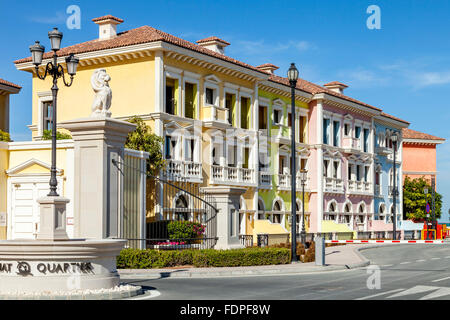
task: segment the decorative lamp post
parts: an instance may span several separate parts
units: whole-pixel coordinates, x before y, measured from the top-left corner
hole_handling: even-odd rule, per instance
[[[304,206],[305,202],[304,197],[305,192],[304,189],[307,178],[307,171],[304,169],[303,168],[300,172],[300,176],[302,187],[302,223],[301,238],[301,242],[304,246],[306,242],[305,220],[305,213]]]
[[[51,176],[49,184],[50,186],[50,192],[47,196],[58,196],[57,190],[56,167],[56,133],[57,115],[56,111],[57,105],[57,95],[58,91],[57,80],[62,77],[65,86],[69,87],[73,84],[73,79],[76,73],[79,60],[71,53],[65,60],[66,62],[67,72],[70,76],[70,82],[67,84],[64,74],[64,69],[62,65],[57,63],[58,56],[56,51],[60,50],[63,34],[55,28],[47,34],[51,43],[51,48],[53,52],[53,62],[48,62],[45,68],[45,72],[42,76],[39,72],[39,67],[42,63],[45,47],[43,46],[37,40],[34,45],[30,46],[30,51],[32,55],[32,61],[35,66],[36,76],[43,81],[49,75],[53,77],[52,96],[52,155]]]
[[[396,222],[397,218],[396,211],[397,191],[396,182],[396,154],[397,144],[398,138],[396,134],[391,135],[391,140],[393,144],[393,191],[392,189],[393,197],[393,239],[396,240]]]
[[[292,262],[297,262],[296,245],[297,241],[296,236],[297,229],[296,218],[296,156],[295,121],[295,90],[299,74],[299,72],[293,63],[292,62],[287,74],[291,89],[291,211],[292,209],[291,216],[291,244]]]

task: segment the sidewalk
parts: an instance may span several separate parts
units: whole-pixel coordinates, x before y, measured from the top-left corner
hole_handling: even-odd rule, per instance
[[[118,269],[121,279],[158,278],[167,278],[171,277],[184,278],[201,278],[234,276],[257,275],[267,275],[296,274],[332,271],[351,269],[369,265],[370,261],[363,257],[358,251],[364,248],[371,248],[379,245],[361,244],[350,244],[348,245],[327,247],[325,260],[326,266],[316,266],[315,262],[305,263],[299,263],[282,265],[255,266],[243,267],[197,268],[187,267],[156,269]]]

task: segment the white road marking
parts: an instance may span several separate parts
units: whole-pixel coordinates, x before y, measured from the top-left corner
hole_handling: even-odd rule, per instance
[[[445,258],[450,258],[450,256],[446,256]]]
[[[412,262],[402,262],[399,264],[403,265],[404,264],[408,264]]]
[[[423,259],[419,259],[421,260],[416,260],[416,262],[424,262],[427,260]]]
[[[441,258],[436,257],[434,258],[430,259],[433,260],[437,260]]]
[[[384,292],[377,294],[372,295],[360,298],[355,299],[357,300],[364,300],[372,298],[379,296],[388,294],[404,290],[405,289],[394,289],[396,290],[392,290],[390,291]]]
[[[445,280],[450,279],[450,277],[444,277],[446,278],[436,279],[438,280],[434,280],[431,282],[437,282]]]
[[[450,288],[443,287],[441,288],[438,287],[438,290],[423,297],[418,300],[427,300],[435,298],[440,298],[438,297],[446,296],[450,295]]]
[[[386,298],[395,298],[403,296],[426,292],[428,291],[435,290],[439,289],[439,287],[429,286],[421,286],[419,285],[399,293],[392,295]]]
[[[387,265],[383,265],[380,267],[389,267],[393,266],[393,264],[389,264]]]

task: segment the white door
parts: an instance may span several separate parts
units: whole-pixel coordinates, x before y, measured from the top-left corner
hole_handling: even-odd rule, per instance
[[[49,192],[49,187],[48,182],[39,182],[35,183],[27,182],[21,182],[19,183],[12,183],[12,190],[11,225],[11,231],[9,239],[35,239],[37,232],[39,229],[39,205],[37,201],[38,198],[46,196]]]

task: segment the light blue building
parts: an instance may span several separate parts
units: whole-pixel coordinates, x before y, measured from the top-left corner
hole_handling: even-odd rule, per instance
[[[398,195],[395,208],[397,220],[396,226],[398,231],[403,230],[408,227],[406,230],[411,230],[408,222],[404,221],[403,212],[403,206],[402,151],[402,128],[408,127],[410,123],[383,113],[381,115],[374,118],[374,125],[375,129],[374,140],[375,151],[374,168],[374,213],[373,230],[382,231],[393,231],[393,226],[394,208],[393,201],[394,163],[394,146],[396,146],[395,163],[395,176],[396,188],[398,191]],[[396,136],[397,142],[392,141]]]

